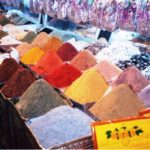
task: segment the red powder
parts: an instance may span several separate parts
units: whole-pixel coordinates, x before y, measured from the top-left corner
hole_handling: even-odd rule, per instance
[[[32,70],[39,74],[44,76],[49,74],[55,70],[57,68],[63,64],[63,62],[60,58],[56,53],[56,52],[49,51],[49,52],[44,55],[38,63],[37,65],[32,67]]]
[[[69,86],[69,85],[81,75],[81,72],[77,69],[71,65],[67,64],[64,64],[62,65],[55,70],[49,75],[46,78],[47,81],[54,86],[60,88]]]
[[[9,98],[21,96],[25,91],[35,80],[35,78],[30,71],[21,67],[13,74],[13,76],[9,79],[8,84],[5,85],[1,90],[5,97]]]
[[[8,81],[11,76],[16,72],[19,67],[19,65],[16,61],[15,59],[11,58],[6,58],[2,63],[0,66],[0,82],[4,82]]]
[[[64,43],[57,51],[57,53],[62,60],[65,61],[69,61],[73,59],[78,53],[77,49],[69,43]]]

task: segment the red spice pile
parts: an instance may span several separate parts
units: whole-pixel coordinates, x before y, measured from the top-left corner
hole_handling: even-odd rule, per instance
[[[35,80],[35,78],[30,71],[21,67],[13,74],[13,76],[9,79],[8,84],[5,85],[1,90],[5,97],[9,98],[21,96],[25,91]]]
[[[62,60],[65,61],[69,61],[73,59],[78,53],[77,49],[72,45],[69,43],[64,43],[57,51],[57,53]]]
[[[12,75],[16,72],[19,67],[19,65],[16,61],[15,59],[11,58],[6,58],[2,63],[0,66],[0,82],[5,82],[9,80]]]
[[[81,72],[77,69],[71,65],[67,64],[64,64],[62,65],[55,70],[49,75],[46,78],[47,81],[54,86],[59,88],[66,87],[70,85],[71,85],[72,82],[78,78],[81,74]]]
[[[63,62],[60,58],[56,53],[57,52],[52,52],[50,51],[44,55],[38,63],[37,65],[32,67],[32,70],[41,75],[45,76],[51,73],[52,72],[58,67],[63,64]]]

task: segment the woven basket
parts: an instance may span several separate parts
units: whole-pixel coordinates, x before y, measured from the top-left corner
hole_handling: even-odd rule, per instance
[[[89,136],[79,139],[66,143],[62,145],[51,148],[52,149],[93,149],[93,145],[92,136]]]
[[[39,145],[34,137],[30,131],[27,127],[24,121],[20,116],[18,112],[14,106],[9,100],[5,99],[1,93],[0,94],[0,149],[41,149]]]

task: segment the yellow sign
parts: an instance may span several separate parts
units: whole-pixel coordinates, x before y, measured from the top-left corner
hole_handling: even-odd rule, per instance
[[[120,121],[108,122],[96,122],[92,124],[92,128],[94,144],[95,149],[150,149],[150,117],[139,117],[132,119],[128,119]]]
[[[150,117],[150,108],[148,108],[140,112],[140,116],[149,117]]]

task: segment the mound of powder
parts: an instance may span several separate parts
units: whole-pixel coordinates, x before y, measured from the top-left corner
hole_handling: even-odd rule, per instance
[[[41,59],[44,54],[43,50],[39,49],[41,48],[35,47],[33,48],[32,48],[28,51],[21,57],[21,61],[25,64],[32,65],[30,64],[35,65],[36,65],[39,60]]]
[[[69,87],[65,90],[65,94],[69,97],[80,103],[85,104],[85,103],[94,102],[100,99],[106,91],[108,88],[108,86],[103,77],[98,73],[96,69],[92,68],[93,69],[89,69],[82,74],[82,76],[73,82],[70,87]]]
[[[40,32],[42,33],[38,34],[31,44],[33,46],[31,47],[36,47],[43,48],[44,46],[47,42],[49,38],[48,34],[44,32]]]
[[[94,56],[87,50],[85,51],[86,50],[79,52],[71,61],[70,63],[81,71],[87,70],[88,69],[94,66],[95,64],[96,66],[96,60]]]
[[[38,65],[33,66],[32,69],[33,70],[37,73],[41,75],[45,76],[51,73],[57,68],[63,64],[63,62],[60,58],[55,52],[50,51],[46,53],[40,60],[37,64]]]
[[[21,57],[32,48],[30,44],[26,42],[25,42],[21,44],[16,47],[16,48],[18,51]]]
[[[112,89],[112,91],[110,92],[94,104],[90,109],[91,112],[98,118],[105,121],[107,120],[120,119],[126,117],[137,116],[139,115],[139,111],[144,108],[143,104],[140,101],[134,92],[130,89],[128,85],[124,84],[122,84]]]
[[[98,71],[103,75],[104,79],[108,82],[110,82],[121,74],[122,70],[118,68],[118,67],[111,63],[105,60],[100,61],[97,65],[94,66],[97,70]]]
[[[113,86],[116,86],[120,84],[127,84],[135,91],[133,92],[138,92],[148,85],[149,83],[150,85],[150,81],[147,80],[137,68],[132,66],[133,67],[129,67],[121,73],[117,79],[113,82]]]
[[[69,43],[64,43],[57,51],[57,53],[62,60],[65,61],[69,61],[73,59],[78,53],[77,49],[72,45]]]
[[[16,72],[19,67],[19,65],[16,61],[15,59],[11,58],[6,58],[2,63],[0,66],[0,82],[5,82],[9,80],[12,75]]]
[[[142,90],[141,91],[138,95],[139,98],[143,101],[145,106],[150,107],[150,84],[147,86]]]
[[[45,45],[43,46],[43,50],[46,51],[50,51],[48,50],[55,51],[56,52],[62,45],[63,44],[61,40],[59,38],[55,37],[50,37]]]
[[[91,124],[93,121],[92,119],[83,112],[77,109],[72,108],[68,106],[61,106],[52,110],[43,116],[33,119],[27,121],[27,125],[31,130],[33,134],[42,146],[47,149],[48,148],[49,148],[63,144],[86,136],[91,135]]]
[[[80,77],[81,73],[78,69],[69,64],[64,64],[62,65],[54,70],[54,71],[45,78],[48,82],[54,86],[59,88],[63,87],[67,87],[68,86],[79,77]]]
[[[25,91],[35,80],[35,78],[29,70],[25,69],[20,67],[13,75],[9,80],[7,84],[1,89],[2,92],[5,96],[6,97],[8,98],[17,97],[21,96]]]
[[[31,85],[29,87],[21,97],[18,104],[16,106],[18,109],[21,115],[22,116],[26,118],[32,118],[37,117],[46,113],[49,111],[54,108],[65,104],[65,102],[58,94],[45,80],[41,79],[36,81]]]
[[[36,38],[37,34],[34,32],[31,31],[27,33],[25,37],[20,40],[20,41],[30,43],[32,43],[35,38]]]

